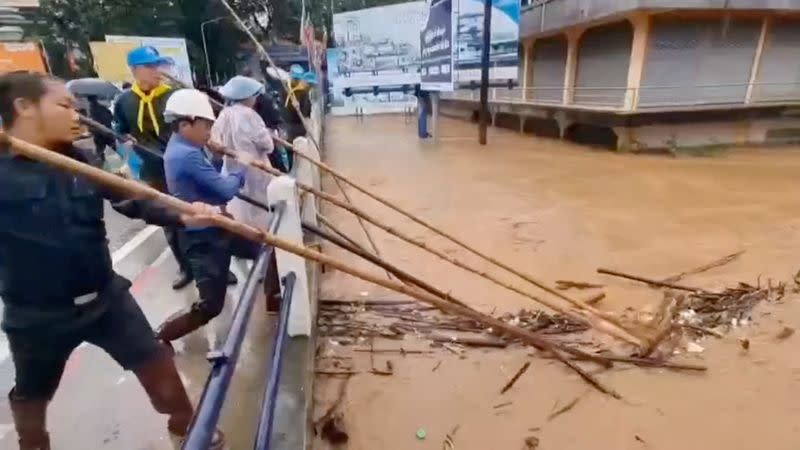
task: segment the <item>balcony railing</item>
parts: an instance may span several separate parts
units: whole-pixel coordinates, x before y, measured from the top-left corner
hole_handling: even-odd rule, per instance
[[[521,104],[619,112],[643,112],[655,110],[677,110],[711,108],[719,106],[732,107],[740,107],[774,105],[792,105],[800,103],[800,81],[787,83],[741,83],[702,85],[649,86],[635,88],[603,86],[599,87],[579,87],[565,88],[561,86],[514,88],[493,87],[489,89],[489,101],[493,103]],[[478,102],[480,98],[479,90],[460,89],[452,92],[442,94],[443,98]]]

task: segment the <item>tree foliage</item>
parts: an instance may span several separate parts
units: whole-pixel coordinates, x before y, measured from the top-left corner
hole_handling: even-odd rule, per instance
[[[237,59],[240,49],[250,47],[249,42],[234,22],[227,9],[217,0],[41,0],[35,23],[27,32],[43,41],[51,67],[56,74],[65,77],[92,76],[93,72],[89,41],[102,41],[108,34],[178,37],[186,38],[190,58],[200,78],[204,75],[205,60],[201,24],[220,17],[224,19],[207,24],[205,28],[210,62],[214,71],[230,74],[236,70]],[[232,7],[247,23],[250,30],[262,41],[282,39],[298,42],[304,1],[307,15],[318,30],[325,26],[328,30],[332,30],[332,12],[340,12],[400,2],[404,0],[228,0]],[[75,50],[86,58],[77,60],[79,67],[75,71],[70,67],[68,53]]]

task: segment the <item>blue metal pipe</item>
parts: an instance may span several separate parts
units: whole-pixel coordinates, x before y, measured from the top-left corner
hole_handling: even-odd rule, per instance
[[[294,272],[290,272],[283,278],[284,290],[282,298],[279,321],[275,339],[273,345],[268,382],[264,392],[262,403],[262,410],[258,425],[255,446],[255,450],[269,450],[276,405],[276,401],[282,368],[284,348],[287,335],[287,325],[291,307],[291,302],[296,276]]]
[[[213,364],[194,418],[182,448],[184,450],[207,450],[215,433],[223,405],[238,358],[250,316],[256,297],[256,288],[259,284],[259,280],[273,251],[271,247],[261,252],[247,278],[243,292],[236,307],[230,329],[223,350],[209,353],[209,359]]]

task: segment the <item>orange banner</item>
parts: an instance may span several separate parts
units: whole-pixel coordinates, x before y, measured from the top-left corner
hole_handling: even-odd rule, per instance
[[[29,42],[27,43],[0,43],[0,73],[4,73],[19,70],[26,70],[44,73],[47,72],[42,52],[38,44]]]

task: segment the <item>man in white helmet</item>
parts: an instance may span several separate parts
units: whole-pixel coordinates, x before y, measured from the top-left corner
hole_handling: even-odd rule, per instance
[[[209,160],[204,150],[209,143],[215,118],[214,112],[206,94],[195,89],[181,89],[172,94],[166,104],[164,113],[165,121],[171,125],[173,134],[166,148],[164,158],[167,186],[169,193],[185,201],[196,202],[202,201],[213,206],[224,206],[238,193],[245,183],[245,167],[224,175],[218,172]],[[166,320],[157,331],[157,337],[167,343],[185,336],[207,323],[222,311],[226,295],[228,270],[232,256],[248,259],[255,259],[259,250],[259,245],[217,227],[187,227],[180,231],[181,248],[187,258],[199,292],[200,300],[188,308],[175,314]]]

